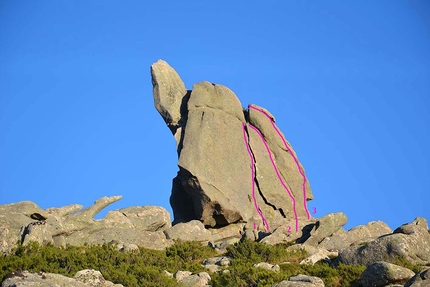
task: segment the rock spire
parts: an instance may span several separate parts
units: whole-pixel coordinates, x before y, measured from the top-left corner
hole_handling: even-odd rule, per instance
[[[286,223],[291,227],[291,231],[297,230],[300,221],[310,219],[310,213],[307,207],[307,201],[314,198],[303,167],[293,149],[275,123],[275,118],[265,109],[253,104],[244,109],[236,95],[225,86],[204,81],[193,85],[193,90],[187,90],[178,73],[163,60],[159,60],[151,66],[154,102],[156,108],[175,137],[178,156],[178,174],[173,180],[172,192],[170,200],[174,214],[174,223],[185,222],[197,219],[207,226],[218,227],[237,222],[247,222],[262,230],[270,230]]]

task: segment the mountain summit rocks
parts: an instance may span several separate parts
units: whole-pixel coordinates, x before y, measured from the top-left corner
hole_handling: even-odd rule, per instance
[[[156,108],[175,137],[178,155],[178,174],[173,180],[172,192],[170,200],[174,214],[174,224],[198,219],[207,227],[219,227],[238,222],[250,223],[260,230],[272,230],[288,222],[292,232],[298,229],[299,221],[307,221],[310,217],[306,202],[314,198],[303,167],[293,149],[275,123],[275,118],[265,109],[251,104],[245,110],[235,94],[225,86],[204,81],[194,85],[192,90],[187,90],[178,73],[162,59],[151,66],[154,102]]]

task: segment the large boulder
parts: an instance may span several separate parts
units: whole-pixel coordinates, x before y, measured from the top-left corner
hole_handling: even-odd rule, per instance
[[[337,259],[337,263],[352,264],[359,264],[368,266],[378,261],[385,261],[391,263],[395,262],[399,257],[403,258],[410,262],[421,265],[425,265],[430,263],[430,236],[428,229],[427,221],[423,218],[416,218],[412,223],[406,224],[398,228],[391,234],[382,236],[363,245],[349,247],[340,251]]]
[[[360,279],[361,284],[365,287],[370,287],[385,286],[391,284],[403,284],[416,274],[410,269],[385,262],[376,262],[367,267],[365,271],[361,274]]]
[[[266,110],[253,104],[246,111],[236,96],[231,90],[224,86],[207,82],[201,82],[194,85],[192,91],[187,91],[177,73],[165,62],[161,60],[151,66],[152,81],[154,86],[154,100],[156,108],[176,138],[177,144],[179,172],[173,180],[172,191],[170,201],[174,215],[174,224],[198,219],[206,226],[218,228],[236,222],[251,222],[256,230],[271,231],[282,225],[285,219],[292,220],[291,232],[298,232],[300,221],[305,221],[311,219],[307,206],[307,200],[314,198],[303,168],[290,144],[276,125],[274,117]]]

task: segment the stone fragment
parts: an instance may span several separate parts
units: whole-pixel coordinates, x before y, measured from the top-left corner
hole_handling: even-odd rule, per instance
[[[389,284],[397,284],[401,283],[403,284],[415,275],[413,271],[407,268],[399,266],[386,262],[379,261],[381,262],[376,262],[367,267],[360,277],[360,281],[363,287],[370,287],[385,286]]]

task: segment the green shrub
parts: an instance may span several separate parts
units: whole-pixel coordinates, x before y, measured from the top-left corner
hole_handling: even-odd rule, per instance
[[[227,247],[227,256],[236,259],[243,259],[253,263],[266,262],[270,263],[295,262],[299,262],[305,258],[307,254],[305,250],[289,251],[285,249],[289,246],[284,244],[272,245],[274,246],[259,242],[254,242],[248,239],[244,240],[234,244]]]
[[[179,286],[175,279],[167,277],[162,271],[167,270],[171,272],[181,270],[187,270],[196,272],[203,271],[203,267],[198,263],[217,253],[211,249],[196,242],[176,242],[173,246],[168,248],[164,251],[152,250],[141,248],[137,251],[122,252],[117,250],[114,246],[109,244],[79,247],[75,246],[68,246],[64,248],[59,248],[52,245],[42,246],[36,243],[32,243],[27,246],[20,246],[14,249],[11,255],[5,256],[0,261],[0,278],[3,279],[5,275],[11,272],[27,270],[31,272],[37,272],[41,271],[60,274],[72,277],[80,270],[89,268],[99,270],[107,280],[127,286]]]
[[[0,279],[10,272],[27,270],[31,272],[41,271],[60,274],[71,277],[79,270],[92,268],[100,271],[107,280],[129,287],[140,286],[179,286],[175,279],[166,276],[163,271],[175,272],[179,270],[186,270],[196,272],[205,271],[201,264],[204,259],[219,255],[212,249],[197,242],[187,242],[179,241],[165,250],[152,250],[141,248],[137,250],[124,252],[116,250],[115,246],[108,244],[82,247],[70,246],[59,248],[52,245],[42,246],[36,243],[32,243],[27,246],[20,246],[14,249],[11,254],[0,259]],[[287,251],[288,245],[282,244],[272,246],[248,240],[244,240],[228,247],[225,255],[231,257],[231,264],[228,268],[228,272],[211,274],[212,280],[210,284],[215,287],[222,286],[256,286],[263,287],[272,285],[296,275],[301,274],[320,277],[327,287],[349,287],[356,286],[360,276],[365,269],[365,266],[340,264],[336,267],[331,267],[327,262],[320,262],[312,266],[297,264],[307,256],[305,250]],[[280,265],[280,272],[275,272],[253,267],[253,263],[266,262]],[[399,257],[394,263],[411,269],[415,272],[421,271],[421,266],[411,264],[403,258]]]

